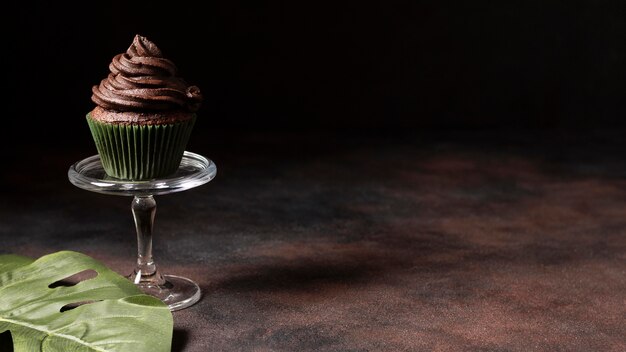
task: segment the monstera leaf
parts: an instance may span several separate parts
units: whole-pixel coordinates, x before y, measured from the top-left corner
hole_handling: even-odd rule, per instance
[[[101,352],[118,351],[141,352],[170,351],[173,326],[172,316],[167,306],[156,298],[142,294],[137,287],[128,280],[86,255],[69,251],[61,251],[34,260],[16,255],[0,255],[0,333],[10,330],[15,352],[47,351],[96,351]],[[69,282],[75,275],[88,271],[96,276],[83,281]]]

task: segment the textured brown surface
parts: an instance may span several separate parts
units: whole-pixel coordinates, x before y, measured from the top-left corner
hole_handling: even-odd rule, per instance
[[[601,138],[579,141],[563,136],[538,140],[531,135],[521,138],[489,136],[491,140],[438,139],[362,140],[353,143],[315,144],[323,139],[249,139],[237,149],[197,144],[194,150],[216,160],[219,176],[209,184],[186,192],[158,197],[155,256],[163,271],[192,278],[201,284],[204,296],[196,306],[175,313],[174,351],[626,351],[626,157],[620,137],[610,144]],[[129,198],[99,195],[71,187],[63,174],[78,155],[69,152],[45,161],[58,183],[33,185],[21,171],[5,174],[5,180],[21,186],[4,194],[0,208],[0,251],[37,256],[63,249],[82,251],[99,259],[124,275],[131,269],[135,247]]]

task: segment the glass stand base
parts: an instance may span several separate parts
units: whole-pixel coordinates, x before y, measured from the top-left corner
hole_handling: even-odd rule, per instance
[[[174,311],[189,307],[199,301],[201,297],[201,291],[199,286],[193,281],[187,278],[174,275],[162,275],[165,284],[157,285],[145,282],[138,283],[137,285],[144,293],[158,298],[166,304],[167,304],[170,310]],[[132,280],[135,273],[128,278]]]
[[[133,273],[127,277],[136,284],[143,293],[153,296],[159,299],[169,307],[171,311],[182,309],[190,306],[199,301],[202,296],[199,285],[185,277],[173,275],[159,275],[159,281],[163,283],[159,285],[153,282],[147,281],[143,281],[137,282],[139,277],[137,273]]]

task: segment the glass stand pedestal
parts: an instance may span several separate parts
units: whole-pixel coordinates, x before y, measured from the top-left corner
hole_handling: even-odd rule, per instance
[[[215,177],[217,170],[216,165],[210,160],[201,155],[185,151],[179,168],[176,173],[165,178],[155,179],[144,181],[130,181],[113,178],[107,175],[103,169],[99,155],[95,155],[79,161],[72,165],[68,172],[68,177],[71,183],[82,189],[103,194],[133,197],[131,207],[136,229],[138,248],[137,264],[132,274],[128,276],[141,290],[147,294],[157,297],[167,304],[172,311],[181,309],[191,306],[201,298],[200,287],[190,279],[178,276],[162,274],[158,268],[152,256],[152,243],[153,227],[156,210],[156,202],[154,196],[183,191],[208,183]]]

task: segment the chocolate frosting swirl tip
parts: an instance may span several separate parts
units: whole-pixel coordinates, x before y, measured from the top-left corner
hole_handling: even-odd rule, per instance
[[[138,34],[134,36],[133,42],[127,51],[127,54],[134,56],[157,57],[162,57],[162,54],[159,48],[152,42],[145,37]]]

